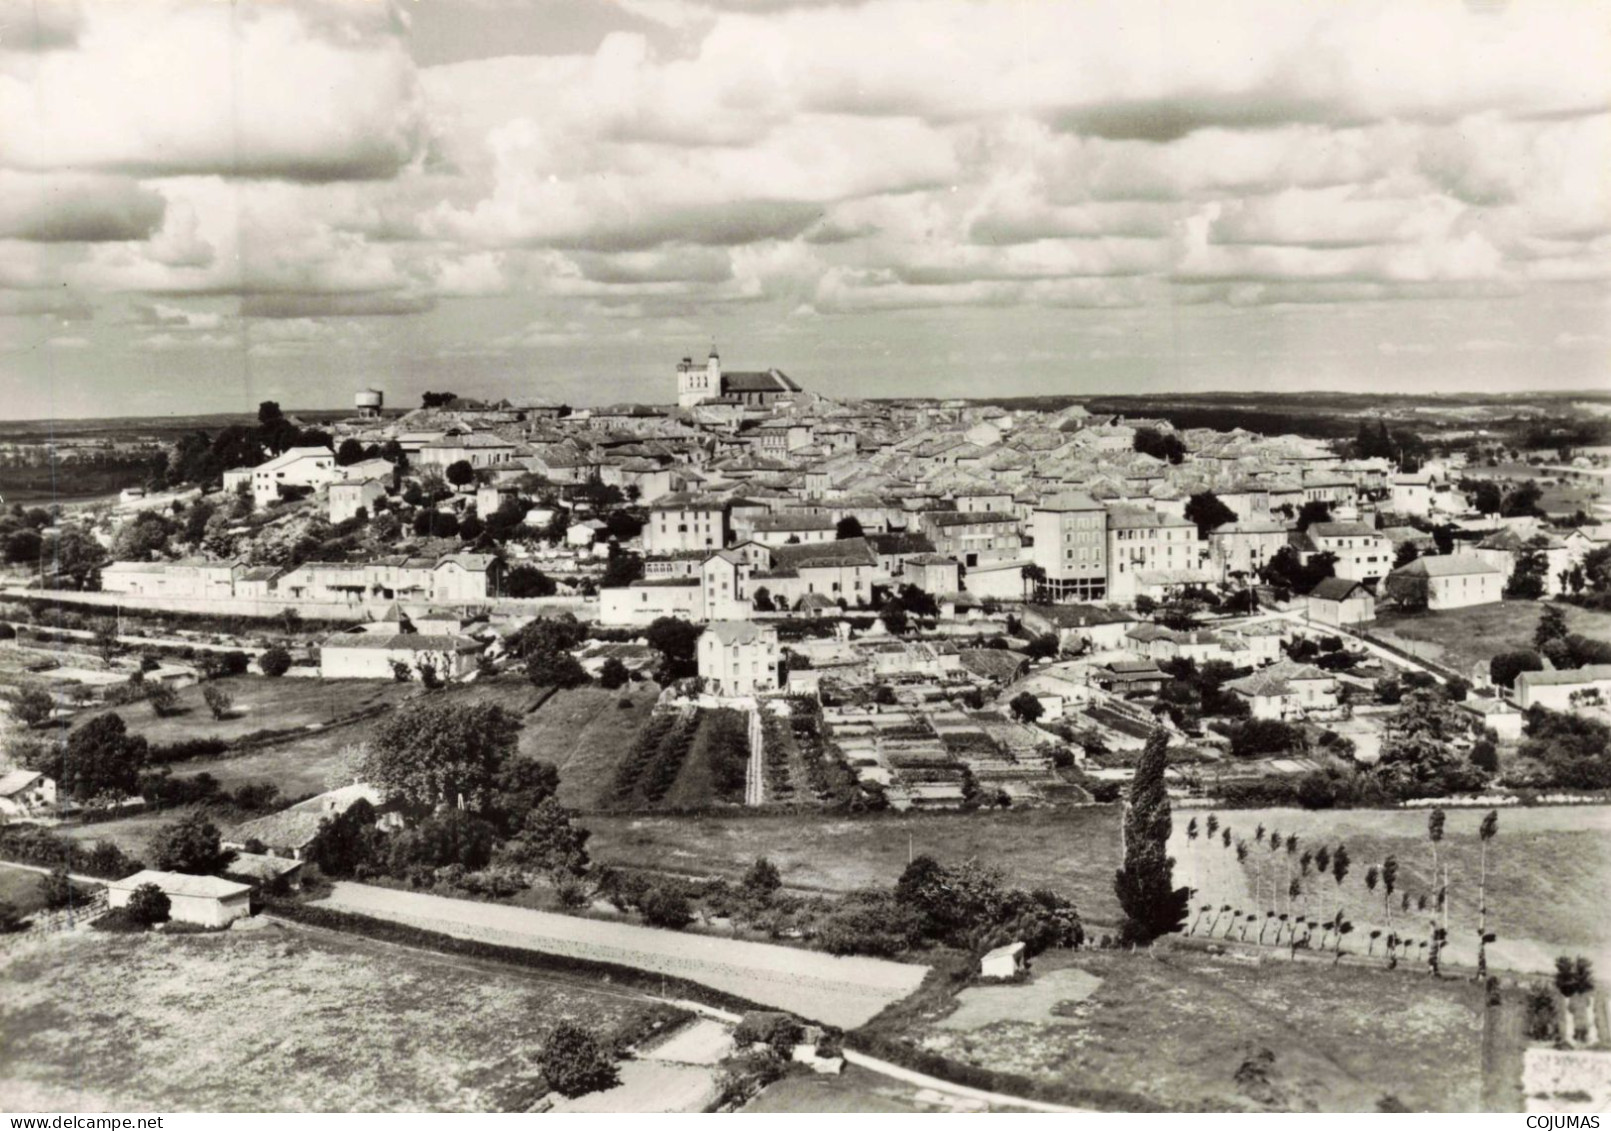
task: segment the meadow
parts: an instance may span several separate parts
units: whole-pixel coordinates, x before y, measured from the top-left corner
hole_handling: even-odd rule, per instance
[[[1506,601],[1432,613],[1405,614],[1396,610],[1382,610],[1369,631],[1418,656],[1442,662],[1468,675],[1475,664],[1486,664],[1496,653],[1532,648],[1532,639],[1544,602]],[[1565,613],[1569,631],[1598,639],[1611,639],[1611,614],[1560,603],[1559,607]]]
[[[1479,1111],[1482,1093],[1482,990],[1465,980],[1435,981],[1365,968],[1276,961],[1253,964],[1167,946],[1153,952],[1090,951],[1053,953],[1036,960],[1030,981],[1016,986],[973,987],[901,1024],[925,1049],[962,1062],[1053,1083],[1134,1094],[1173,1111],[1372,1111],[1381,1106],[1437,1111]],[[994,994],[990,1008],[966,1017],[973,995]]]
[[[206,935],[107,935],[89,931],[28,942],[0,954],[0,977],[8,987],[0,1002],[0,1026],[7,1038],[0,1056],[0,1106],[8,1110],[331,1111],[524,1111],[543,1093],[537,1061],[545,1036],[559,1020],[577,1021],[605,1037],[672,1017],[671,1011],[622,995],[461,959],[265,926],[253,931]]]

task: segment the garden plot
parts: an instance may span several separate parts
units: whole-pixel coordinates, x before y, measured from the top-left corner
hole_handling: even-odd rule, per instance
[[[687,979],[753,1001],[843,1028],[858,1027],[891,1003],[905,998],[919,986],[928,967],[857,957],[839,957],[794,948],[559,915],[503,905],[473,902],[341,881],[321,906],[486,942],[626,966]]]

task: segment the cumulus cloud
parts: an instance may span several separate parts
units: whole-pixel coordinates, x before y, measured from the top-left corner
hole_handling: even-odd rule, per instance
[[[88,0],[73,48],[35,55],[26,68],[0,68],[0,165],[33,170],[77,168],[147,175],[218,173],[315,181],[391,176],[414,156],[419,140],[419,108],[412,65],[400,27],[383,4],[226,5],[199,0],[151,0],[139,4]]]

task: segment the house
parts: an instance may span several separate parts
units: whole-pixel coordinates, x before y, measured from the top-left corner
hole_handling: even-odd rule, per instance
[[[1258,719],[1276,719],[1300,718],[1312,711],[1328,711],[1337,708],[1337,680],[1332,674],[1310,665],[1288,660],[1279,662],[1245,677],[1227,682],[1224,686],[1248,703],[1252,717]]]
[[[986,978],[1008,980],[1023,974],[1027,969],[1027,959],[1026,944],[1020,940],[989,951],[980,958],[979,976]]]
[[[1414,605],[1423,603],[1428,610],[1436,611],[1501,601],[1506,578],[1502,571],[1472,553],[1421,557],[1391,572],[1384,583],[1385,590],[1403,604]]]
[[[1029,525],[1033,541],[1032,560],[1045,575],[1044,587],[1047,598],[1054,602],[1106,600],[1107,590],[1107,514],[1103,507],[1087,494],[1068,492],[1046,498],[1032,512]]]
[[[55,809],[57,802],[57,786],[54,780],[40,772],[24,769],[17,769],[0,776],[0,815],[7,817],[34,817],[46,814]]]
[[[642,536],[645,553],[659,555],[695,550],[711,550],[723,548],[729,540],[728,507],[725,500],[683,492],[674,492],[663,496],[649,507],[648,523],[643,528]]]
[[[1195,524],[1176,514],[1166,514],[1143,507],[1111,507],[1107,514],[1107,600],[1130,605],[1140,593],[1139,577],[1148,573],[1196,570],[1201,565],[1201,549]],[[1205,575],[1204,582],[1216,580]]]
[[[713,348],[704,367],[695,366],[691,358],[684,357],[677,367],[678,408],[691,408],[709,401],[720,401],[749,406],[768,406],[801,392],[801,387],[775,367],[765,371],[723,372],[718,354]]]
[[[103,592],[136,596],[198,598],[228,598],[234,596],[236,579],[245,569],[239,563],[187,560],[176,562],[117,561],[106,565],[101,572],[101,588]]]
[[[360,511],[371,517],[375,514],[375,503],[386,496],[385,487],[379,479],[353,477],[349,476],[330,483],[327,491],[328,517],[331,524],[336,525],[356,517]]]
[[[512,462],[520,451],[519,445],[489,433],[473,433],[468,435],[445,437],[422,445],[415,456],[417,466],[444,469],[456,463],[465,462],[475,469],[497,468]]]
[[[1432,477],[1425,472],[1393,476],[1391,488],[1391,508],[1394,513],[1409,516],[1426,516],[1432,509],[1434,487]]]
[[[329,791],[293,805],[284,810],[244,822],[229,830],[221,839],[221,846],[239,851],[250,851],[259,847],[268,854],[288,859],[302,859],[305,850],[317,834],[323,822],[344,813],[360,800],[381,811],[376,823],[381,829],[394,829],[402,825],[398,814],[384,810],[385,799],[379,788],[363,783],[356,783]]]
[[[301,889],[303,861],[267,854],[257,854],[246,852],[238,852],[225,870],[226,875],[241,882],[260,887],[272,887],[281,885],[293,891]]]
[[[779,655],[777,631],[773,628],[748,621],[717,621],[709,624],[697,643],[698,674],[717,695],[744,696],[773,692],[779,689]]]
[[[1335,555],[1335,577],[1357,581],[1375,581],[1385,576],[1393,567],[1395,552],[1393,543],[1370,526],[1357,522],[1323,522],[1311,524],[1306,534],[1316,552]]]
[[[1566,540],[1549,533],[1524,534],[1510,527],[1496,532],[1477,543],[1471,553],[1500,570],[1508,582],[1521,560],[1536,552],[1542,555],[1544,564],[1542,580],[1544,597],[1552,597],[1562,592],[1566,578],[1575,563],[1571,546]]]
[[[1062,651],[1076,652],[1087,646],[1096,650],[1111,650],[1125,647],[1125,633],[1135,621],[1135,616],[1119,610],[1089,604],[1047,605],[1026,605],[1020,619],[1024,627],[1037,635],[1056,633]]]
[[[423,679],[427,668],[446,683],[460,680],[475,672],[482,645],[472,638],[454,635],[417,633],[384,634],[365,631],[337,633],[320,644],[320,675],[327,679],[393,679],[399,663],[410,673],[410,678]]]
[[[1306,609],[1308,618],[1319,623],[1337,627],[1366,623],[1375,619],[1375,597],[1362,582],[1338,577],[1322,579],[1306,597]]]
[[[342,476],[344,472],[337,466],[334,453],[330,449],[321,447],[292,448],[253,468],[242,468],[224,472],[223,485],[226,491],[237,490],[243,484],[247,485],[257,506],[264,507],[282,497],[286,489],[317,489]]]
[[[1016,514],[991,511],[930,511],[919,516],[919,527],[935,546],[936,552],[955,558],[967,567],[1006,560],[1015,560],[1021,555],[1022,539],[1019,520]]]
[[[169,899],[171,920],[213,928],[224,928],[236,919],[251,915],[249,885],[216,877],[157,871],[147,869],[124,878],[107,882],[108,908],[115,909],[126,907],[136,889],[148,884],[156,886]]]
[[[1516,677],[1514,689],[1515,703],[1523,710],[1539,707],[1560,712],[1578,712],[1591,707],[1604,707],[1611,704],[1611,664],[1596,664],[1568,670],[1522,672]]]
[[[768,545],[797,544],[835,541],[837,524],[835,520],[826,514],[801,514],[786,513],[762,515],[753,520],[749,536],[758,542]]]

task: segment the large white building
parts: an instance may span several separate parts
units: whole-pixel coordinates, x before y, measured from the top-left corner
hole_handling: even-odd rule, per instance
[[[717,621],[710,624],[699,638],[697,654],[699,675],[710,689],[720,695],[745,696],[775,692],[779,687],[779,652],[777,632],[774,628],[749,621]]]
[[[1384,584],[1388,592],[1397,596],[1403,588],[1424,587],[1425,607],[1434,611],[1502,601],[1505,582],[1505,574],[1473,554],[1421,557],[1391,572]]]
[[[427,666],[443,682],[455,682],[474,671],[483,646],[472,638],[449,634],[404,633],[382,634],[360,631],[336,634],[323,641],[320,648],[320,673],[325,679],[394,679],[398,663],[409,672],[411,679],[421,680]]]
[[[763,371],[741,372],[724,372],[718,355],[713,348],[704,366],[696,366],[691,358],[683,358],[677,368],[678,404],[680,408],[691,408],[709,401],[724,401],[753,406],[767,406],[801,391],[800,386],[776,368]]]
[[[645,554],[661,555],[723,548],[728,542],[728,507],[725,500],[677,492],[662,497],[650,507],[647,523],[641,532]]]
[[[1574,712],[1611,705],[1611,664],[1598,664],[1570,670],[1522,672],[1516,677],[1514,691],[1515,703],[1524,710],[1537,706],[1560,712]]]
[[[242,484],[248,484],[256,506],[264,506],[281,497],[283,488],[299,488],[316,489],[330,483],[341,475],[333,451],[322,447],[291,448],[254,468],[240,468],[224,472],[223,483],[225,490],[236,490]]]
[[[1107,512],[1107,600],[1123,604],[1133,603],[1145,580],[1144,575],[1165,571],[1175,574],[1201,570],[1206,547],[1199,540],[1196,525],[1185,518],[1140,507],[1113,507]],[[1204,572],[1201,581],[1205,584],[1218,579]]]
[[[1103,507],[1088,495],[1078,492],[1067,492],[1046,498],[1031,514],[1030,530],[1033,541],[1030,558],[1044,572],[1046,596],[1053,601],[1101,601],[1107,599],[1107,514]]]
[[[1333,554],[1336,559],[1334,570],[1336,577],[1354,581],[1368,582],[1380,579],[1392,570],[1395,554],[1394,543],[1370,526],[1356,522],[1326,522],[1310,525],[1307,534],[1316,552]]]

